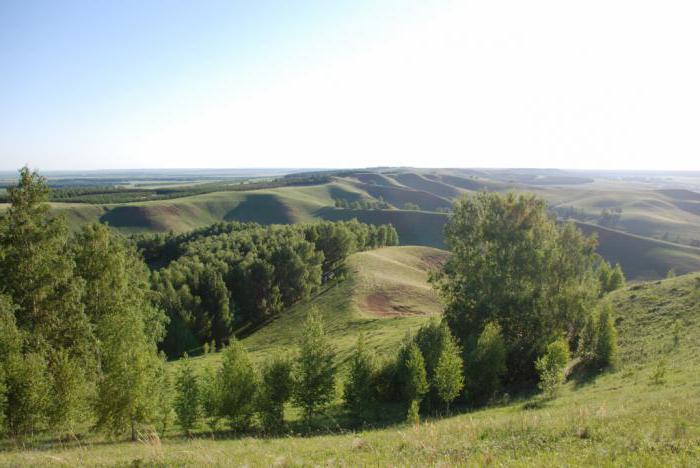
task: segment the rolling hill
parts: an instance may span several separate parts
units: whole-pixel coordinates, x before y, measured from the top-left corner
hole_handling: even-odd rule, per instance
[[[573,371],[556,401],[542,401],[537,395],[503,399],[486,408],[437,419],[426,419],[419,427],[402,424],[337,433],[329,415],[329,432],[303,437],[290,433],[276,438],[228,436],[145,438],[136,443],[97,440],[49,441],[40,447],[0,451],[0,464],[25,466],[68,465],[148,464],[186,466],[214,465],[277,466],[303,465],[482,466],[697,466],[700,456],[700,302],[700,275],[694,274],[656,282],[632,285],[603,299],[613,305],[616,325],[619,332],[620,358],[617,370],[592,377]],[[442,252],[420,248],[391,248],[354,255],[349,278],[244,340],[256,359],[275,353],[288,353],[291,335],[305,309],[315,304],[330,322],[331,338],[341,351],[341,360],[361,330],[370,337],[372,346],[380,344],[389,351],[407,329],[419,325],[431,312],[420,272],[443,256]],[[363,304],[378,291],[387,296],[392,315],[379,314]],[[216,355],[194,360],[201,366],[213,363]]]
[[[442,212],[458,197],[481,190],[533,192],[547,200],[551,207],[560,213],[572,212],[583,230],[588,233],[597,232],[599,239],[599,252],[609,261],[622,264],[628,278],[636,280],[664,277],[671,268],[679,274],[700,270],[700,250],[674,241],[689,242],[700,237],[700,194],[686,189],[651,189],[642,184],[578,177],[562,171],[527,171],[444,169],[393,169],[341,172],[327,183],[243,191],[215,192],[173,199],[143,202],[97,205],[82,203],[52,203],[54,211],[66,215],[73,229],[89,222],[101,221],[124,233],[153,232],[182,232],[221,221],[253,221],[265,224],[307,222],[320,219],[333,220],[356,219],[375,224],[392,223],[398,231],[402,245],[417,245],[445,248],[442,231],[448,216]],[[335,200],[342,199],[347,201],[376,200],[380,197],[398,209],[373,210],[335,208]],[[597,225],[601,210],[620,210],[620,215],[611,228]],[[400,209],[408,202],[421,207],[417,211]]]

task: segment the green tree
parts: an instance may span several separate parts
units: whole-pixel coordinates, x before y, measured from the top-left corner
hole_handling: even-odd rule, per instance
[[[217,377],[221,394],[221,416],[227,418],[232,429],[244,429],[248,427],[255,408],[255,396],[258,385],[258,377],[251,361],[242,344],[234,338],[222,353],[222,364],[218,372]]]
[[[467,373],[467,388],[469,399],[478,404],[485,404],[500,390],[502,377],[507,370],[506,361],[506,348],[501,331],[501,327],[496,323],[491,322],[486,325],[478,338],[476,346],[472,353],[468,356],[466,369]]]
[[[345,404],[352,414],[359,418],[368,418],[376,410],[376,397],[375,378],[377,370],[377,364],[376,357],[371,350],[367,350],[362,333],[358,338],[355,351],[351,359],[349,372],[344,391]]]
[[[268,431],[277,430],[284,424],[284,409],[285,403],[290,399],[293,389],[292,366],[291,361],[284,357],[275,357],[270,360],[263,366],[261,384],[258,394],[257,405],[263,427]]]
[[[596,240],[584,236],[573,223],[559,224],[547,211],[544,201],[534,196],[483,192],[455,203],[452,215],[445,229],[446,241],[452,253],[435,282],[446,304],[445,318],[453,333],[465,349],[466,357],[474,350],[480,332],[488,322],[499,322],[507,352],[508,380],[512,383],[530,382],[535,373],[534,362],[539,352],[548,342],[564,333],[579,330],[599,291],[594,269],[600,260],[595,252]]]
[[[48,412],[50,426],[56,431],[64,433],[74,433],[77,424],[85,419],[85,415],[90,409],[88,404],[91,388],[85,384],[85,372],[65,348],[50,351],[49,375],[51,387],[51,400]]]
[[[223,391],[221,387],[221,383],[217,376],[216,372],[211,368],[207,367],[203,371],[201,382],[201,400],[200,402],[203,414],[211,431],[216,431],[219,426],[219,422],[221,418],[222,410]]]
[[[579,336],[578,347],[578,354],[581,359],[589,363],[595,360],[597,347],[598,331],[598,317],[596,313],[591,313],[586,320],[585,324]]]
[[[181,361],[175,384],[176,392],[174,406],[177,417],[178,423],[182,429],[186,434],[190,434],[192,429],[196,423],[200,413],[200,400],[201,396],[197,377],[187,356],[185,355],[184,359]]]
[[[441,401],[445,403],[447,412],[449,413],[449,405],[459,394],[464,386],[463,367],[463,362],[461,357],[459,348],[450,334],[451,339],[447,340],[442,350],[436,366],[432,380],[432,383]]]
[[[47,362],[42,354],[34,352],[29,352],[22,355],[16,354],[11,356],[5,367],[6,405],[6,423],[11,433],[18,436],[46,428],[51,402],[51,389]]]
[[[102,374],[99,380],[95,409],[97,417],[97,427],[113,434],[121,434],[130,429],[132,441],[136,439],[139,427],[152,421],[157,410],[157,395],[154,390],[157,385],[157,370],[161,363],[155,349],[155,345],[149,342],[143,322],[141,311],[133,308],[125,308],[115,313],[110,313],[103,316],[98,323],[101,346],[100,358]]]
[[[407,348],[407,357],[405,363],[405,378],[403,391],[405,399],[409,404],[414,401],[420,402],[429,389],[424,359],[417,345],[412,341]]]
[[[613,323],[611,306],[608,304],[603,307],[598,318],[597,325],[597,331],[596,350],[595,354],[597,364],[603,367],[612,367],[616,364],[617,360],[618,347],[617,342],[617,332]]]
[[[568,344],[564,338],[561,338],[548,345],[544,354],[536,362],[535,366],[539,375],[539,386],[547,398],[551,398],[555,397],[564,381],[565,377],[565,369],[570,357],[569,348]]]
[[[335,395],[335,380],[336,370],[333,363],[335,352],[326,335],[322,319],[317,309],[312,308],[307,316],[299,345],[299,354],[295,368],[295,381],[293,399],[304,411],[304,418],[308,425],[314,413],[332,401]]]

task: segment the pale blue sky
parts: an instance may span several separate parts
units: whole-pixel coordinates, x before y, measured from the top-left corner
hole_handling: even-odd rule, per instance
[[[694,1],[592,1],[588,2],[427,0],[421,1],[189,1],[119,0],[66,1],[0,0],[0,171],[27,164],[42,169],[190,167],[353,167],[378,165],[670,169],[700,169],[700,71],[696,58],[700,33],[694,22],[700,12]]]

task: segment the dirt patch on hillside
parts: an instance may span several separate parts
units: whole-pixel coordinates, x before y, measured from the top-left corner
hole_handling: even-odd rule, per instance
[[[390,296],[383,292],[376,292],[365,297],[364,302],[366,311],[379,316],[385,316],[417,315],[417,312],[408,307],[392,304]]]

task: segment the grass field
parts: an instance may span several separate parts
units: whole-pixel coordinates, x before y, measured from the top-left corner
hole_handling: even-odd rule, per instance
[[[602,300],[612,303],[620,338],[620,357],[618,370],[593,377],[573,372],[557,400],[546,402],[536,395],[505,399],[489,408],[426,421],[417,427],[400,424],[374,429],[342,430],[331,426],[317,434],[302,436],[292,433],[277,437],[208,435],[187,439],[174,432],[165,438],[150,437],[134,443],[95,440],[48,442],[32,447],[9,447],[0,454],[0,465],[64,465],[257,466],[360,465],[377,466],[488,466],[698,466],[700,460],[700,293],[696,285],[700,275],[694,274],[656,282],[633,285]],[[438,261],[442,254],[432,249],[392,248],[353,256],[349,279],[312,300],[330,323],[331,337],[341,350],[340,362],[360,329],[372,336],[372,345],[396,342],[408,328],[416,326],[435,310],[427,307],[430,296],[422,280],[424,267]],[[301,305],[284,319],[277,320],[243,341],[257,358],[274,353],[289,352],[293,331],[308,304]],[[361,304],[378,291],[388,296],[396,316],[382,316]],[[201,365],[212,364],[216,355],[196,360]],[[414,315],[400,316],[403,310],[411,310]]]

